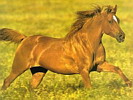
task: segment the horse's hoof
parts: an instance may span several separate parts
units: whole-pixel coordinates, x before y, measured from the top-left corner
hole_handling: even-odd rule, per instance
[[[132,81],[129,81],[125,83],[129,86],[127,87],[132,87]]]
[[[2,86],[1,90],[6,90],[7,88],[8,87]]]
[[[1,90],[6,90],[6,88],[2,87]]]

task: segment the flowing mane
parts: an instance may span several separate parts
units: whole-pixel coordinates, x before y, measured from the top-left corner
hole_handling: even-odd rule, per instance
[[[70,30],[66,36],[66,39],[69,39],[70,38],[77,32],[82,28],[88,18],[91,18],[100,13],[104,10],[105,11],[108,13],[112,11],[113,9],[113,7],[109,5],[110,6],[105,6],[99,7],[101,6],[95,6],[94,9],[86,11],[79,11],[76,13],[77,15],[76,21],[73,23]]]

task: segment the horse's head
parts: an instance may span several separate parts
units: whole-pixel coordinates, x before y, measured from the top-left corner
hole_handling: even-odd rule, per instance
[[[109,7],[106,9],[107,10],[103,12],[103,17],[104,17],[103,21],[104,19],[103,28],[103,32],[106,34],[111,36],[112,37],[116,38],[118,42],[123,42],[125,38],[125,34],[124,33],[120,27],[119,24],[119,20],[117,16],[116,17],[117,5],[113,8],[114,7]]]

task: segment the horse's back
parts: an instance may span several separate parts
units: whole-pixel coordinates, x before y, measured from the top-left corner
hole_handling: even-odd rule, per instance
[[[61,49],[62,39],[53,38],[39,35],[35,35],[37,36],[32,36],[28,37],[21,42],[16,51],[16,56],[15,54],[14,62],[15,66],[21,65],[25,66],[26,64],[30,64],[29,66],[41,65],[39,63],[40,58],[45,54],[47,55],[47,54],[49,55],[53,53],[55,53],[54,56],[57,54],[56,49],[59,53]]]
[[[36,47],[38,44],[43,43],[45,45],[49,43],[50,43],[50,41],[56,40],[53,38],[47,37],[39,35],[34,35],[36,36],[30,36],[24,39],[20,44],[17,49],[16,53],[20,52],[24,52],[21,54],[27,54],[25,55],[29,56],[28,53],[29,55],[32,51],[33,53],[33,51]]]
[[[49,45],[56,42],[56,41],[60,41],[61,39],[49,37],[40,35],[36,35],[34,36],[30,36],[23,40],[19,46],[18,49],[21,49],[19,48],[24,49],[22,48],[32,50],[34,48],[39,45],[45,45],[45,48],[48,44]]]

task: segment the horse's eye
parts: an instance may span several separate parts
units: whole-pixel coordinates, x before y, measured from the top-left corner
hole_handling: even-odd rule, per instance
[[[111,24],[114,22],[111,20],[108,22]]]

